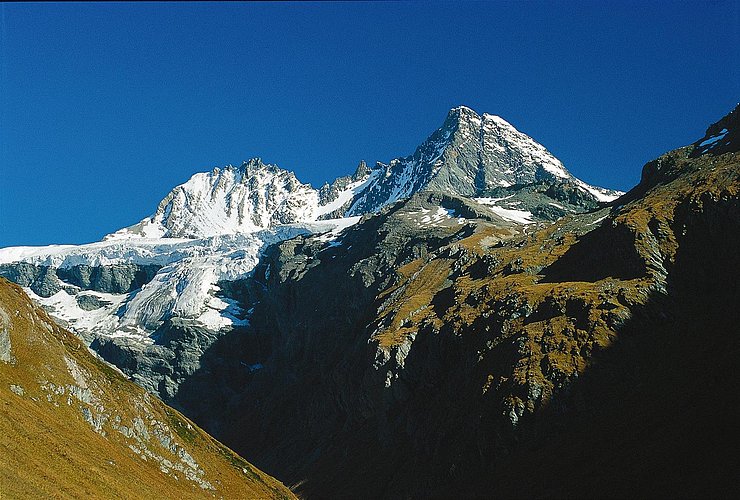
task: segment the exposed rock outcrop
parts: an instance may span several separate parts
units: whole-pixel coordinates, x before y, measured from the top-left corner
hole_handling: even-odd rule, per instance
[[[691,469],[699,482],[733,471],[732,463],[698,459],[717,445],[714,435],[692,442],[698,452],[677,457],[678,468],[653,467],[656,477],[644,478],[626,459],[606,472],[596,469],[615,449],[593,443],[587,452],[592,464],[557,455],[558,432],[591,442],[609,429],[586,427],[589,414],[599,415],[600,423],[621,419],[619,435],[652,461],[669,456],[696,412],[690,412],[680,424],[668,424],[666,436],[649,432],[671,418],[652,399],[664,382],[671,413],[690,403],[696,386],[689,378],[671,372],[686,355],[693,358],[705,384],[720,372],[725,378],[710,389],[717,396],[735,386],[738,377],[712,364],[713,356],[725,357],[724,348],[737,352],[737,340],[727,331],[740,320],[732,304],[737,300],[740,170],[736,151],[693,157],[691,147],[672,151],[647,167],[641,183],[616,204],[585,214],[570,215],[553,224],[523,226],[473,208],[472,202],[436,195],[417,196],[355,226],[335,242],[308,237],[287,241],[269,249],[255,276],[267,287],[251,318],[253,333],[268,344],[257,361],[262,367],[229,402],[222,417],[193,413],[210,429],[238,449],[250,450],[258,463],[312,496],[340,495],[358,497],[478,496],[497,491],[506,496],[550,494],[540,482],[516,486],[508,478],[544,474],[552,491],[586,497],[604,490],[593,480],[573,484],[563,466],[528,468],[526,458],[542,448],[551,460],[573,465],[616,486],[614,490],[628,496],[661,490],[679,494],[687,487],[681,471]],[[612,382],[621,392],[631,388],[635,395],[621,408],[607,393]],[[728,436],[737,436],[718,408],[703,408]],[[717,338],[704,344],[696,336],[699,327]],[[660,344],[675,343],[660,361]],[[287,462],[280,458],[290,451],[301,458]],[[640,405],[646,408],[645,420],[637,417]]]
[[[122,264],[96,266],[84,265],[77,265],[65,268],[56,268],[51,266],[20,262],[9,264],[0,264],[0,275],[24,287],[28,287],[35,293],[41,297],[50,297],[63,289],[74,292],[78,290],[92,290],[101,292],[118,294],[127,293],[140,288],[151,280],[161,266],[156,265]]]

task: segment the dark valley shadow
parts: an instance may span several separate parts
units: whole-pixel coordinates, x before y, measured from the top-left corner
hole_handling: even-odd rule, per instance
[[[737,419],[740,414],[740,307],[738,247],[740,243],[740,207],[735,202],[706,204],[702,212],[676,214],[683,226],[670,228],[679,239],[678,252],[670,265],[666,293],[656,292],[621,325],[616,343],[593,354],[588,369],[534,413],[522,416],[513,432],[501,411],[501,402],[480,395],[478,356],[482,340],[475,332],[459,335],[449,326],[435,333],[422,325],[398,377],[387,375],[364,328],[375,319],[375,291],[367,287],[361,272],[348,279],[348,267],[362,259],[322,256],[334,267],[313,267],[273,291],[250,332],[234,332],[219,339],[201,356],[202,367],[182,386],[174,402],[193,419],[265,471],[281,479],[307,498],[448,498],[737,497],[740,490]],[[643,274],[642,261],[618,249],[635,245],[630,235],[607,246],[599,232],[574,245],[568,266],[552,266],[544,272],[546,279],[594,280],[613,275],[624,278]],[[511,341],[491,351],[490,365],[506,367],[517,361],[516,345]],[[432,302],[433,309],[447,310],[453,298],[445,291]]]

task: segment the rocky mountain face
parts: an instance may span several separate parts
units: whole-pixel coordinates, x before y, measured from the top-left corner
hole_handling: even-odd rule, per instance
[[[388,164],[379,163],[369,172],[366,185],[357,191],[348,207],[347,215],[358,215],[376,211],[385,206],[423,190],[471,197],[488,195],[491,190],[502,187],[529,185],[542,182],[572,184],[593,202],[613,200],[623,193],[590,186],[572,176],[559,161],[541,145],[498,116],[487,114],[480,116],[470,108],[461,106],[451,110],[441,128],[436,131],[410,156],[393,160]]]
[[[708,457],[701,465],[689,450],[729,449],[718,436],[731,433],[722,412],[734,402],[732,358],[738,344],[729,334],[737,323],[738,152],[737,110],[710,128],[703,139],[646,164],[640,184],[625,195],[589,185],[571,175],[546,149],[500,118],[460,107],[410,156],[370,168],[362,161],[354,173],[316,190],[297,181],[293,174],[257,160],[195,176],[165,198],[153,216],[91,245],[0,249],[0,274],[18,282],[40,304],[137,383],[185,413],[205,429],[308,497],[367,497],[500,496],[594,495],[603,481],[617,494],[634,495],[650,492],[701,493],[696,485],[731,473],[733,464]],[[714,421],[714,431],[678,438],[701,413]],[[699,411],[685,411],[695,398],[705,403]],[[667,408],[682,416],[665,425]],[[643,458],[646,478],[629,453]],[[573,468],[582,471],[582,481],[571,481]],[[717,332],[706,343],[700,331]]]
[[[251,297],[256,297],[249,337],[224,337],[224,345],[203,355],[209,366],[243,364],[242,379],[226,391],[217,391],[227,374],[210,371],[197,374],[180,391],[178,403],[207,428],[238,450],[249,451],[257,463],[310,497],[343,496],[361,497],[500,496],[595,496],[607,490],[617,496],[664,494],[681,496],[724,495],[740,488],[732,479],[739,463],[730,458],[738,440],[733,417],[740,402],[733,389],[737,383],[738,270],[740,164],[737,143],[722,154],[702,150],[704,141],[670,152],[645,166],[640,184],[615,203],[588,213],[569,215],[555,222],[526,225],[502,218],[484,204],[457,196],[421,192],[350,228],[333,241],[306,235],[271,246],[251,277]]]
[[[78,246],[25,247],[0,249],[0,274],[25,287],[27,292],[62,324],[78,333],[86,342],[147,389],[167,401],[174,401],[181,385],[201,368],[202,355],[224,334],[247,330],[253,305],[237,285],[250,278],[266,247],[298,235],[319,234],[324,241],[334,241],[343,228],[356,223],[362,214],[380,210],[417,192],[472,196],[468,204],[484,205],[489,216],[521,224],[555,220],[567,214],[591,210],[618,193],[591,187],[571,175],[546,149],[496,116],[478,114],[466,107],[453,108],[444,124],[413,155],[371,169],[362,161],[352,175],[341,177],[317,190],[298,181],[293,173],[253,158],[239,167],[229,166],[198,174],[165,196],[152,216],[107,236],[102,242]]]
[[[300,183],[292,172],[281,169],[274,165],[266,165],[258,158],[245,162],[239,167],[214,168],[212,172],[196,174],[185,183],[172,190],[160,203],[154,215],[134,225],[107,236],[106,238],[128,238],[135,236],[154,238],[200,238],[233,233],[250,233],[288,223],[313,220],[319,203],[316,193],[309,185]]]
[[[137,224],[108,235],[105,239],[129,239],[133,237],[160,238],[199,238],[238,233],[251,233],[291,223],[356,216],[377,212],[382,208],[421,191],[432,191],[471,197],[485,197],[498,188],[514,187],[515,194],[522,186],[543,185],[564,185],[576,190],[587,208],[593,208],[600,202],[610,201],[623,193],[588,185],[571,175],[560,162],[541,145],[498,116],[487,114],[480,116],[470,108],[462,106],[451,110],[441,128],[435,131],[411,156],[394,159],[388,164],[379,163],[371,170],[363,160],[352,175],[341,177],[317,190],[297,180],[294,173],[263,163],[259,157],[245,162],[239,167],[229,166],[198,174],[174,189],[161,201],[155,213]]]
[[[199,367],[199,354],[221,335],[229,331],[241,329],[248,324],[247,311],[222,292],[219,283],[232,281],[251,272],[265,246],[302,234],[320,230],[331,232],[338,226],[334,223],[318,223],[311,225],[283,226],[254,233],[219,236],[192,240],[169,238],[156,239],[138,238],[123,240],[116,238],[88,245],[56,248],[25,248],[5,249],[23,261],[0,265],[0,273],[19,284],[60,323],[72,329],[94,348],[107,355],[121,352],[118,363],[137,383],[166,400],[174,395],[180,382]],[[170,336],[160,334],[176,318],[205,332],[204,336],[192,339],[184,349],[161,343]],[[133,365],[122,357],[137,359]]]
[[[291,492],[277,481],[257,469],[208,435],[178,412],[168,407],[91,354],[76,336],[60,327],[43,311],[33,304],[20,288],[0,277],[0,401],[3,409],[0,421],[0,488],[3,498],[73,497],[86,496],[101,498],[154,498],[164,494],[181,498],[293,498]]]
[[[704,137],[695,143],[691,156],[696,157],[706,154],[717,156],[730,152],[737,151],[740,140],[740,108],[736,107],[733,111],[719,121],[711,125],[707,130]]]

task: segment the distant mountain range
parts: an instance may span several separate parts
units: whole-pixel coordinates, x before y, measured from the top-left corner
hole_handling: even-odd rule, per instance
[[[627,193],[592,186],[576,178],[542,146],[499,117],[460,107],[451,110],[443,124],[410,155],[370,167],[361,161],[355,172],[316,189],[299,181],[294,174],[256,159],[198,174],[166,195],[152,216],[89,245],[0,248],[0,275],[16,282],[59,323],[79,335],[97,355],[255,463],[310,498],[344,497],[629,496],[719,493],[731,482],[711,479],[732,474],[734,463],[706,455],[711,448],[728,451],[736,435],[724,417],[734,397],[737,316],[740,161],[738,107],[693,144],[668,153],[644,166],[641,183]],[[711,416],[714,429],[683,436],[703,416]],[[694,410],[691,398],[706,399],[723,398],[722,404]]]
[[[421,191],[434,191],[469,197],[484,197],[498,189],[537,184],[568,184],[580,191],[584,199],[593,202],[609,202],[624,193],[591,186],[576,178],[541,145],[499,117],[487,114],[477,115],[472,109],[462,106],[450,111],[442,127],[436,131],[411,155],[369,168],[362,161],[352,176],[342,177],[318,190],[300,182],[293,174],[274,165],[266,165],[258,158],[245,162],[239,167],[229,166],[194,175],[189,181],[173,189],[160,203],[155,213],[139,223],[109,235],[106,239],[139,236],[149,238],[200,238],[239,233],[251,233],[286,224],[370,214]]]
[[[451,109],[444,123],[412,155],[370,168],[362,161],[353,175],[339,178],[317,190],[299,181],[293,173],[255,158],[238,167],[228,166],[197,174],[163,198],[152,217],[108,235],[100,242],[81,246],[19,247],[0,249],[0,274],[28,288],[29,293],[57,319],[99,349],[101,345],[122,344],[148,352],[156,342],[157,331],[170,321],[183,320],[211,332],[199,347],[204,349],[223,332],[248,326],[249,307],[243,309],[222,283],[250,277],[265,247],[299,235],[322,234],[333,241],[344,228],[418,192],[434,192],[467,197],[482,212],[503,222],[530,223],[555,220],[567,214],[591,210],[622,193],[591,186],[573,177],[562,164],[542,146],[500,118],[463,107]],[[150,363],[161,364],[163,358],[174,362],[172,372],[143,375],[138,369],[132,374],[137,382],[165,399],[173,397],[180,383],[198,366],[198,356],[163,355],[157,348]]]

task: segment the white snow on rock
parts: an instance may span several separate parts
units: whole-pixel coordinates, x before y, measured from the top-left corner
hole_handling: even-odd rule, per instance
[[[391,160],[388,164],[379,163],[372,169],[371,174],[354,192],[353,202],[345,215],[359,215],[366,212],[373,212],[424,189],[433,189],[464,196],[475,196],[483,191],[497,187],[531,183],[538,180],[571,181],[600,201],[610,201],[624,193],[592,186],[574,177],[546,148],[499,116],[488,114],[479,115],[469,107],[461,106],[451,110],[445,123],[409,156]]]
[[[336,198],[330,202],[318,207],[316,211],[316,217],[320,217],[340,209],[344,205],[349,202],[372,181],[373,175],[369,175],[363,179],[349,184],[346,188],[339,192]]]
[[[497,206],[496,203],[509,198],[510,197],[502,198],[491,198],[482,197],[473,199],[479,203],[485,205],[496,214],[507,220],[522,224],[531,224],[537,221],[533,220],[534,215],[530,212],[525,210],[518,210]]]
[[[117,325],[118,321],[115,313],[124,301],[128,298],[129,294],[114,294],[91,291],[82,292],[81,295],[89,295],[102,301],[105,305],[97,309],[91,310],[86,310],[80,307],[74,295],[62,290],[47,298],[37,296],[30,288],[24,287],[24,291],[34,300],[50,312],[52,316],[66,324],[74,325],[75,329],[87,333],[96,330],[113,331]]]
[[[246,278],[254,269],[266,246],[299,235],[315,234],[332,246],[341,245],[341,232],[359,221],[360,217],[423,190],[434,180],[438,189],[467,187],[474,191],[455,193],[469,197],[479,188],[475,172],[457,162],[461,158],[483,158],[494,176],[485,180],[485,189],[531,181],[535,178],[570,179],[603,202],[615,198],[612,192],[578,181],[545,148],[500,117],[487,114],[480,116],[468,107],[452,109],[444,126],[429,137],[411,156],[378,165],[363,178],[347,184],[332,200],[321,205],[319,191],[301,182],[292,173],[256,159],[193,175],[189,180],[173,189],[159,204],[153,215],[107,236],[102,241],[83,245],[54,245],[43,247],[17,247],[0,249],[0,264],[22,262],[57,268],[85,265],[93,267],[126,264],[161,266],[151,281],[130,294],[108,294],[77,290],[78,295],[90,294],[103,305],[91,311],[81,307],[73,294],[76,287],[70,286],[48,298],[39,297],[27,290],[31,296],[72,328],[87,335],[126,336],[149,342],[148,336],[170,316],[189,318],[213,330],[246,325],[248,321],[236,302],[218,296],[218,282]],[[421,227],[466,223],[453,211],[439,207],[408,214]],[[523,224],[533,223],[531,212],[496,206],[503,198],[476,198],[504,219]],[[347,206],[351,206],[341,219],[318,220]]]
[[[494,206],[489,208],[495,213],[505,219],[515,222],[523,224],[530,224],[536,222],[532,219],[533,215],[530,211],[508,209],[501,207]]]
[[[608,190],[603,188],[592,186],[578,179],[573,178],[575,182],[580,189],[593,195],[598,201],[603,202],[610,202],[618,198],[624,194],[625,192]]]
[[[106,294],[90,291],[77,292],[92,295],[109,304],[88,312],[79,306],[74,296],[63,290],[48,298],[36,296],[30,289],[26,290],[36,301],[47,307],[52,315],[80,333],[86,335],[135,337],[144,342],[168,317],[175,316],[197,320],[207,327],[216,330],[226,327],[243,326],[247,323],[237,318],[240,309],[233,301],[215,296],[219,281],[240,279],[249,275],[258,262],[262,251],[268,245],[300,235],[326,233],[335,237],[344,229],[359,221],[360,217],[341,219],[289,224],[252,233],[215,236],[200,239],[146,238],[140,236],[123,241],[117,238],[80,246],[25,247],[0,249],[0,264],[19,261],[62,268],[83,264],[95,266],[123,263],[154,264],[163,266],[149,283],[129,294]]]
[[[0,249],[0,264],[22,262],[59,268],[87,265],[92,267],[129,264],[162,266],[151,281],[132,294],[99,298],[110,304],[92,311],[83,310],[71,294],[64,290],[48,298],[32,296],[40,303],[46,306],[54,316],[80,333],[109,336],[132,336],[144,339],[160,326],[165,319],[172,316],[193,319],[214,330],[247,324],[238,317],[241,312],[235,302],[216,296],[219,281],[247,277],[257,264],[263,249],[268,245],[300,235],[321,234],[333,241],[344,229],[360,221],[360,216],[339,219],[315,220],[339,208],[353,197],[355,192],[367,184],[369,178],[351,184],[330,203],[320,207],[318,192],[308,185],[300,183],[292,173],[254,159],[238,167],[228,166],[211,172],[195,174],[190,180],[174,189],[163,199],[154,215],[107,236],[103,241],[84,245],[55,245],[44,247],[17,247]]]
[[[506,200],[511,198],[515,195],[512,195],[508,196],[499,198],[489,197],[482,197],[474,198],[475,201],[481,204],[486,205],[496,205],[498,202]]]
[[[407,219],[421,228],[425,228],[442,225],[449,227],[450,224],[457,225],[466,223],[466,219],[458,215],[456,211],[439,206],[433,209],[427,208],[421,208],[416,211],[411,211],[404,214]]]
[[[194,250],[193,240],[170,238],[146,238],[140,237],[132,241],[109,240],[83,245],[52,245],[44,247],[27,246],[23,247],[12,247],[0,249],[0,263],[24,262],[61,268],[84,264],[93,266],[110,265],[124,263],[164,265],[184,257]]]
[[[538,164],[549,173],[558,178],[567,179],[572,177],[567,171],[561,162],[556,158],[543,146],[527,135],[519,131],[511,124],[499,116],[488,114],[483,114],[484,139],[492,142],[495,140],[498,144],[493,149],[506,148],[519,152],[525,157],[525,161],[530,164]]]
[[[106,239],[126,239],[134,237],[156,238],[163,237],[200,238],[225,234],[250,233],[288,223],[315,220],[318,209],[318,193],[309,185],[300,183],[293,173],[274,166],[263,164],[260,159],[251,159],[240,167],[229,166],[222,168],[215,168],[210,172],[196,174],[185,183],[173,189],[160,203],[154,215],[134,225],[107,236]]]

